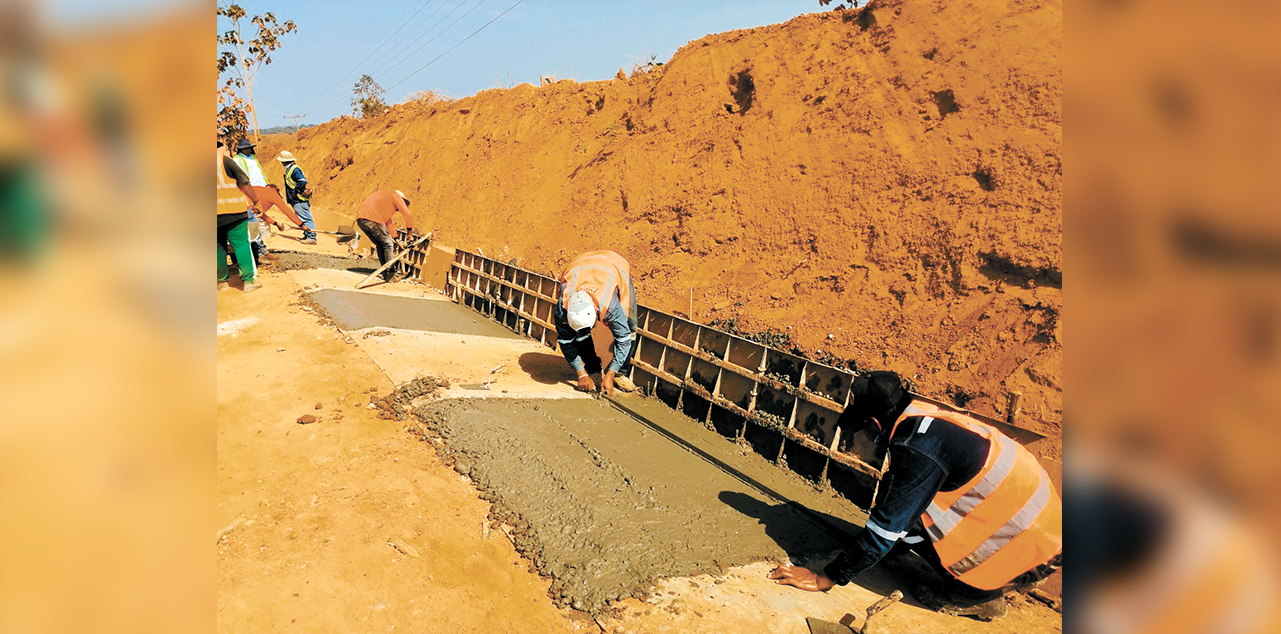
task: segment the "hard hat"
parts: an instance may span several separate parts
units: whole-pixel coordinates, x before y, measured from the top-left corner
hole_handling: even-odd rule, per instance
[[[255,144],[247,138],[242,138],[237,145],[237,150],[241,150],[249,148],[255,147]]]
[[[395,194],[399,196],[408,204],[409,200],[402,191],[398,190],[395,190]]]
[[[578,290],[571,295],[567,306],[567,317],[570,327],[576,331],[592,327],[596,321],[597,310],[591,297],[586,291]]]
[[[294,156],[288,151],[281,151],[281,152],[277,159],[280,163],[294,162],[295,160]]]
[[[838,425],[852,432],[857,431],[871,422],[870,418],[875,417],[882,427],[892,425],[911,402],[911,395],[903,387],[899,375],[891,371],[871,371],[858,376],[850,383],[850,402],[838,420]]]

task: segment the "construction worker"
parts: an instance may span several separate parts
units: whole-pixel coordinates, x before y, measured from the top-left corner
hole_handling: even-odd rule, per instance
[[[259,205],[258,196],[251,185],[248,175],[244,173],[230,155],[228,149],[222,141],[218,141],[217,191],[216,208],[217,215],[218,273],[218,290],[229,288],[227,281],[229,277],[227,254],[224,244],[229,243],[236,256],[244,292],[251,292],[262,287],[256,281],[257,269],[250,245],[248,225]]]
[[[368,196],[360,205],[356,214],[356,223],[377,248],[380,264],[385,264],[395,257],[396,243],[391,234],[394,217],[399,214],[404,218],[406,230],[413,232],[413,220],[408,208],[410,201],[400,190],[379,190]],[[398,281],[401,277],[398,271],[399,266],[392,266],[382,273],[384,280],[391,282]]]
[[[247,138],[241,138],[236,147],[235,162],[250,179],[250,184],[257,187],[273,187],[261,167],[256,156],[255,144]],[[250,232],[252,238],[254,253],[259,259],[274,260],[279,257],[268,251],[263,236],[266,231],[266,222],[256,217],[251,223]]]
[[[597,389],[590,375],[601,372],[602,362],[595,350],[591,332],[598,319],[606,324],[614,338],[611,348],[612,359],[601,378],[601,392],[612,396],[615,388],[629,393],[636,388],[628,376],[631,370],[631,357],[636,348],[637,312],[635,289],[630,276],[628,263],[615,252],[603,250],[584,253],[573,259],[561,276],[557,303],[553,310],[553,322],[557,330],[558,345],[563,355],[577,375],[577,390],[588,392]]]
[[[912,549],[942,578],[942,585],[919,582],[911,593],[928,608],[945,613],[989,620],[1005,615],[1004,590],[1028,586],[1045,578],[1061,565],[1062,539],[1062,502],[1048,476],[1030,452],[992,427],[970,417],[912,398],[894,372],[876,371],[858,376],[851,384],[851,401],[838,422],[842,429],[857,432],[870,424],[879,450],[888,451],[889,466],[882,477],[869,519],[854,543],[819,573],[787,563],[771,571],[770,578],[808,591],[824,591],[838,584],[842,586],[889,554],[899,556]]]
[[[310,199],[313,192],[302,170],[297,164],[291,152],[283,150],[276,159],[283,165],[284,171],[285,190],[286,200],[296,214],[302,219],[303,235],[302,244],[315,245],[317,236],[315,232],[315,224],[310,212]]]

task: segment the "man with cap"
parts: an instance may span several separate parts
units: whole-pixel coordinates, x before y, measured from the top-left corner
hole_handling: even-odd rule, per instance
[[[845,551],[818,573],[786,562],[770,573],[771,580],[810,591],[825,591],[835,585],[844,585],[888,555],[897,557],[913,550],[941,579],[941,585],[920,581],[911,593],[926,606],[940,612],[989,620],[1005,615],[1004,591],[1030,586],[1048,576],[1062,564],[1062,502],[1046,472],[1024,447],[978,419],[912,398],[894,372],[876,371],[860,375],[851,384],[851,400],[837,424],[853,433],[869,428],[880,452],[888,452],[888,462],[866,525]]]
[[[356,222],[359,227],[377,248],[380,264],[385,264],[395,256],[396,244],[392,237],[391,231],[395,215],[400,214],[404,219],[406,230],[413,232],[413,220],[408,208],[410,201],[400,190],[379,190],[368,196],[360,205],[356,214]],[[397,271],[398,266],[394,266],[383,272],[383,278],[389,282],[397,281],[400,277]]]
[[[276,159],[282,164],[284,169],[285,193],[286,201],[302,221],[303,233],[302,244],[315,245],[317,236],[315,232],[315,224],[310,212],[310,200],[313,192],[302,170],[296,163],[294,156],[288,151],[282,151]]]
[[[272,186],[260,165],[256,156],[255,144],[247,138],[241,138],[236,147],[236,153],[233,158],[238,167],[249,177],[251,184],[256,187],[265,187]],[[254,251],[258,258],[272,260],[277,259],[277,256],[268,252],[263,235],[266,230],[266,219],[256,219],[257,224],[250,230],[254,236],[252,240]]]
[[[607,395],[612,395],[615,387],[629,393],[636,388],[630,379],[631,359],[636,347],[637,313],[635,289],[630,276],[628,263],[615,252],[603,250],[584,253],[573,260],[561,276],[557,302],[552,313],[560,351],[577,375],[577,390],[590,391],[597,389],[590,375],[602,371],[602,362],[595,350],[590,332],[598,319],[609,328],[614,338],[611,348],[612,360],[602,376],[600,390]]]

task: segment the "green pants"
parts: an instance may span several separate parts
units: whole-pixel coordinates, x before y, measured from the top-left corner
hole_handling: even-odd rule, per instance
[[[233,251],[240,270],[240,276],[244,284],[250,284],[254,282],[256,275],[256,265],[250,244],[248,226],[248,218],[242,213],[239,221],[224,225],[220,223],[217,230],[218,264],[218,282],[224,282],[228,280],[229,274],[227,262],[227,254],[224,244],[229,242]]]

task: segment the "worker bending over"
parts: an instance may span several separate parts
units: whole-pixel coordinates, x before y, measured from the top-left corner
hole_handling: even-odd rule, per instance
[[[584,253],[575,258],[561,276],[557,303],[553,310],[553,321],[556,327],[559,347],[565,358],[577,375],[577,390],[590,391],[597,389],[589,374],[601,373],[602,363],[594,348],[591,331],[598,318],[609,328],[614,338],[611,348],[612,358],[601,379],[601,393],[612,395],[615,387],[629,393],[636,388],[630,379],[631,359],[636,347],[637,313],[635,289],[630,276],[628,263],[615,252],[603,250]]]
[[[410,201],[400,190],[379,190],[370,195],[361,203],[356,214],[356,223],[377,248],[380,265],[385,264],[395,257],[396,243],[392,237],[391,231],[395,214],[400,214],[404,219],[406,230],[413,232],[413,219],[408,208]],[[382,273],[385,281],[392,282],[400,279],[398,263]]]
[[[1003,591],[1029,586],[1045,578],[1062,564],[1062,502],[1046,472],[1028,450],[992,427],[966,415],[946,410],[912,398],[894,372],[877,371],[858,376],[851,384],[851,402],[840,418],[841,429],[855,432],[872,425],[878,450],[887,451],[889,463],[865,528],[844,552],[818,573],[786,563],[772,571],[770,578],[808,591],[825,591],[836,584],[844,585],[888,555],[899,556],[910,550],[923,558],[944,582],[941,587],[921,581],[911,593],[932,610],[990,620],[1006,614]]]

